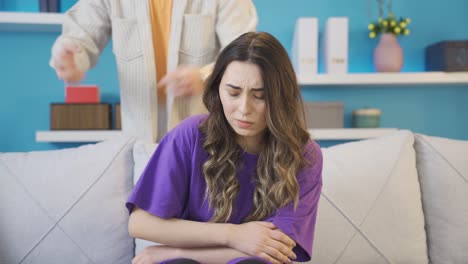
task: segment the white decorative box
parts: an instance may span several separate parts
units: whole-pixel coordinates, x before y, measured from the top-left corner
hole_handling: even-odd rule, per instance
[[[296,74],[303,75],[309,75],[318,73],[318,40],[319,36],[318,27],[318,19],[314,17],[303,17],[297,19],[296,23],[295,28],[292,46],[292,60],[293,64]]]
[[[348,17],[331,17],[328,18],[325,26],[324,31],[322,42],[323,46],[323,57],[325,72],[328,74],[340,74],[348,72]]]

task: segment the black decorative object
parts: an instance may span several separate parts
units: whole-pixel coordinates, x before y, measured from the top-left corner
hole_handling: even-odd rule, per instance
[[[53,12],[57,13],[60,12],[60,0],[40,0],[40,12]]]
[[[468,71],[468,40],[456,40],[452,41],[442,41],[431,45],[426,47],[425,54],[425,65],[426,71],[444,71],[449,72],[464,71]]]

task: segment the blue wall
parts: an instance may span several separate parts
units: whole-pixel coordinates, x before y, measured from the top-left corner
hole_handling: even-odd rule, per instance
[[[39,12],[39,0],[35,1],[27,0],[0,0],[0,11],[10,11],[31,12]],[[77,2],[77,0],[59,0],[60,2],[60,8],[61,12],[63,12],[70,8],[71,6]]]
[[[59,34],[51,33],[17,32],[0,32],[0,75],[2,96],[0,96],[0,151],[20,151],[53,149],[70,146],[63,144],[35,143],[35,131],[49,129],[49,102],[63,102],[63,82],[57,80],[54,72],[48,65],[51,44]],[[377,107],[383,110],[381,122],[382,127],[395,127],[408,129],[425,134],[462,139],[468,139],[468,105],[468,86],[430,85],[422,87],[411,86],[363,87],[302,87],[305,100],[339,100],[345,102],[345,125],[350,127],[350,114],[353,109],[364,107]],[[314,16],[319,18],[321,32],[327,18],[331,16],[349,16],[349,72],[374,72],[372,64],[372,53],[377,41],[367,38],[367,24],[377,17],[377,7],[374,0],[351,1],[347,0],[304,0],[286,1],[254,0],[259,16],[259,30],[270,32],[282,42],[286,49],[290,51],[295,21],[300,16]],[[439,40],[452,39],[468,39],[468,17],[465,13],[468,8],[468,0],[416,0],[410,1],[394,0],[394,11],[396,15],[407,16],[412,19],[410,36],[399,38],[404,51],[405,62],[403,72],[424,71],[424,47]],[[114,59],[110,47],[107,47],[96,69],[89,72],[85,83],[98,84],[101,88],[103,101],[114,103],[118,101],[119,93]],[[0,6],[5,10],[38,11],[37,1],[23,0],[0,0]],[[74,0],[64,1],[63,6],[71,5]]]

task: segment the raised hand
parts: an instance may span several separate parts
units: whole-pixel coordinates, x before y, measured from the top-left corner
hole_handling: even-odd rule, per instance
[[[84,77],[85,71],[86,66],[82,65],[77,61],[75,60],[75,56],[79,56],[84,51],[77,45],[70,41],[63,41],[54,46],[52,53],[51,65],[55,70],[58,77],[66,82],[77,82],[81,81]]]
[[[203,92],[204,87],[204,82],[199,68],[191,66],[183,65],[177,68],[162,78],[158,84],[158,89],[165,89],[173,93],[175,97],[185,96],[189,96],[198,94]]]

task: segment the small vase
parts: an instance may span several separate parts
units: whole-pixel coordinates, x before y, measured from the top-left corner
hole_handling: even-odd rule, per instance
[[[403,64],[403,51],[395,35],[390,33],[385,33],[381,35],[379,42],[374,51],[374,65],[377,72],[400,72],[402,68]]]

